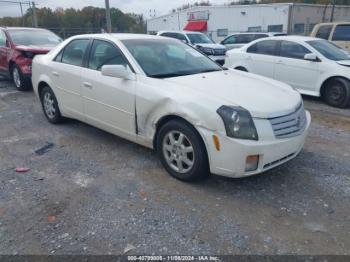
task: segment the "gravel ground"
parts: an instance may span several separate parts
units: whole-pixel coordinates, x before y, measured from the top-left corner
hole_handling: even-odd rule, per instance
[[[311,130],[304,149],[296,159],[278,168],[257,176],[243,179],[231,179],[214,176],[205,181],[193,184],[179,182],[165,173],[154,152],[77,121],[69,120],[63,124],[56,126],[49,124],[44,117],[39,104],[32,92],[16,92],[8,81],[1,80],[0,88],[0,254],[123,254],[126,247],[132,248],[127,254],[193,254],[350,254],[350,109],[342,110],[328,107],[317,99],[305,97],[306,107],[311,111],[313,118]],[[13,170],[19,166],[31,168],[28,173],[17,173]]]

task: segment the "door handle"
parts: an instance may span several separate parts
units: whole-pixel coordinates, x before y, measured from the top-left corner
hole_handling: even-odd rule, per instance
[[[59,73],[54,71],[55,72],[52,72],[53,75],[57,77],[59,77]]]
[[[89,89],[92,89],[92,84],[87,82],[85,82],[83,83],[84,87],[85,87]]]
[[[284,64],[282,60],[279,60],[275,63],[278,64],[282,64],[280,65]]]
[[[252,60],[252,58],[253,57],[249,56],[248,55],[247,60]]]

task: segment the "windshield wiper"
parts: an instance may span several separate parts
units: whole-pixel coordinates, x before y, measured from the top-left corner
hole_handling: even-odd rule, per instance
[[[208,69],[199,71],[181,72],[175,73],[161,74],[149,75],[149,77],[156,78],[161,78],[159,79],[166,78],[178,77],[182,76],[198,74],[205,73],[220,71],[223,71],[220,69]]]
[[[208,70],[203,70],[196,73],[198,74],[203,73],[207,73],[212,72],[223,71],[220,69],[206,69]]]
[[[175,73],[161,74],[149,75],[150,77],[155,78],[165,78],[178,77],[188,75],[195,74],[195,72],[183,72],[181,73]]]

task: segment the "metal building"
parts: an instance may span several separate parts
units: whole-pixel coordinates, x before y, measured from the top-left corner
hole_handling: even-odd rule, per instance
[[[330,21],[332,10],[332,6],[304,4],[296,3],[280,3],[275,4],[237,5],[229,6],[225,5],[217,6],[200,6],[150,19],[147,22],[147,30],[150,35],[162,30],[185,30],[200,31],[206,33],[215,41],[220,41],[228,35],[237,32],[282,32],[292,34],[308,35],[312,30],[315,24]],[[334,10],[334,21],[350,21],[350,6],[336,6]]]

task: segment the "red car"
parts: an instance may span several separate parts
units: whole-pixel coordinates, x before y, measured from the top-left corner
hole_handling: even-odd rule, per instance
[[[7,27],[3,28],[0,28],[0,74],[12,78],[17,89],[23,91],[31,88],[31,77],[32,61],[35,55],[48,53],[51,49],[60,43],[62,39],[50,31],[44,29],[34,28],[24,28]]]

